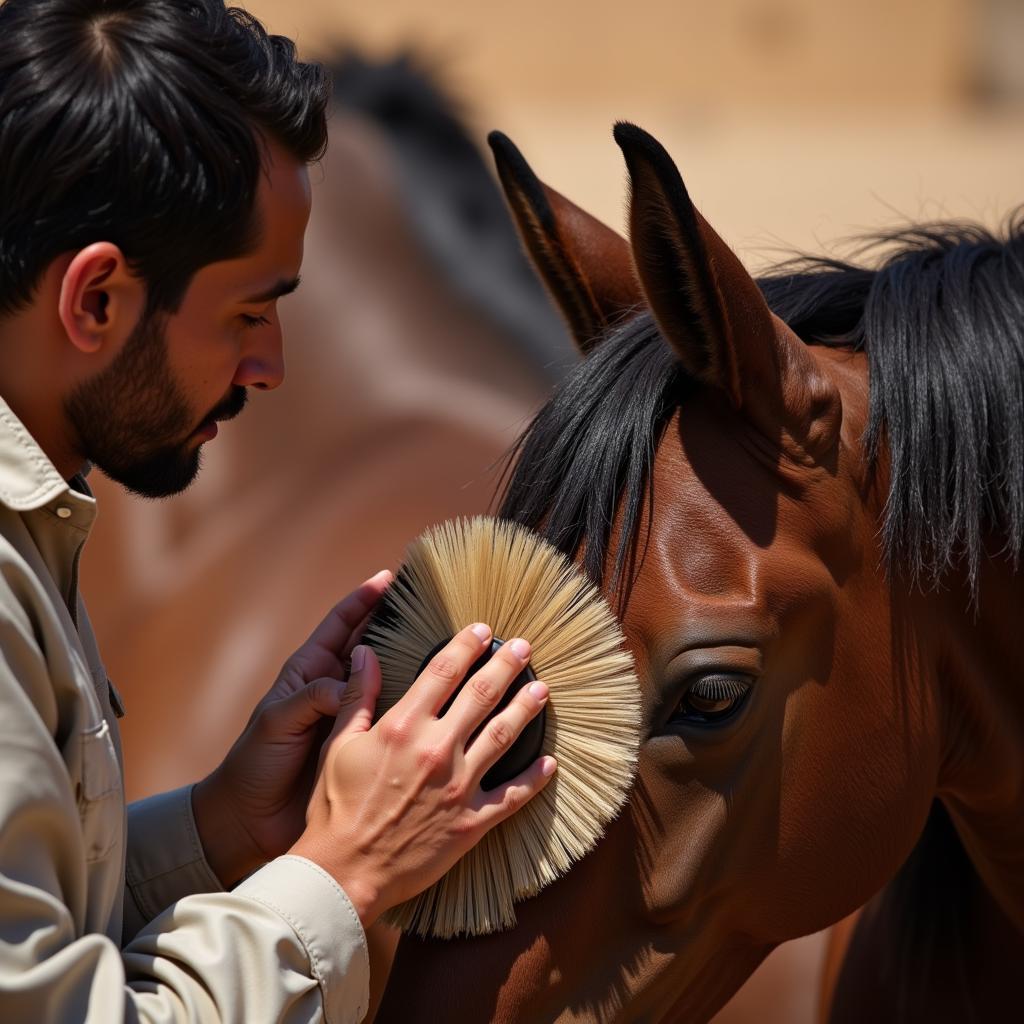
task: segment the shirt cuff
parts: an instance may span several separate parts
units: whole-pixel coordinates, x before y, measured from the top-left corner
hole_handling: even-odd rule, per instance
[[[364,930],[354,907],[345,892],[330,875],[317,865],[302,857],[288,855],[277,858],[253,873],[233,890],[233,894],[253,900],[276,913],[287,922],[307,951],[312,973],[322,989],[327,1022],[360,1021],[366,1015],[369,1003],[369,956]],[[352,1016],[353,1006],[357,1007],[356,1016]]]
[[[128,844],[126,866],[126,882],[145,920],[151,920],[176,901],[188,895],[223,891],[222,885],[206,861],[192,810],[191,785],[133,803],[128,810]]]

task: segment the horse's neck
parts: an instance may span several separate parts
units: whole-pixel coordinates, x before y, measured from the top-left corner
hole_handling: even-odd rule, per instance
[[[933,680],[941,701],[944,737],[937,796],[945,803],[964,847],[985,886],[1017,927],[1024,933],[1024,572],[1013,574],[1006,562],[993,560],[982,566],[977,615],[967,609],[965,591],[950,588],[925,600],[930,620]]]
[[[1010,1009],[1019,1003],[1018,965],[1024,961],[1024,934],[1015,928],[976,873],[943,806],[936,801],[921,840],[895,879],[864,908],[854,926],[830,1000],[829,1024],[909,1024],[916,1021],[957,1024],[1014,1019]]]

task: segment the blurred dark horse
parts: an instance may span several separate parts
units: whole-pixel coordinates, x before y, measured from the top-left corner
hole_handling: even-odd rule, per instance
[[[873,269],[829,259],[810,260],[756,282],[695,209],[670,158],[653,138],[630,124],[615,130],[631,176],[630,244],[540,183],[507,139],[494,138],[499,170],[528,249],[587,358],[561,386],[522,439],[501,512],[538,530],[585,568],[619,606],[645,691],[646,737],[632,801],[592,854],[564,878],[521,906],[516,928],[487,938],[445,942],[402,939],[379,1020],[403,1024],[580,1021],[706,1022],[778,943],[831,925],[871,900],[857,924],[831,1000],[832,1022],[1017,1020],[1024,939],[1024,574],[1017,572],[1024,547],[1024,219],[1011,224],[1005,238],[960,225],[912,229],[888,238],[890,249]]]

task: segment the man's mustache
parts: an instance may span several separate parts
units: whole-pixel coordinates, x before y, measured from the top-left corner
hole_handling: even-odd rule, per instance
[[[233,419],[241,413],[248,400],[247,388],[241,386],[234,386],[226,399],[213,409],[203,422],[222,421]]]

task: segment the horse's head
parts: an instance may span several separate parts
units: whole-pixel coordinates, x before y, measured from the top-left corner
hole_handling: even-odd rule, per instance
[[[646,722],[638,779],[627,810],[588,858],[520,910],[517,928],[488,938],[444,943],[402,941],[382,1017],[402,1021],[707,1020],[776,943],[829,925],[867,900],[896,870],[915,843],[935,787],[934,707],[921,688],[909,684],[916,651],[895,634],[878,536],[887,466],[866,456],[862,440],[868,418],[867,364],[862,353],[808,345],[771,312],[757,284],[693,206],[674,165],[658,143],[631,125],[617,127],[631,182],[629,243],[539,182],[507,139],[493,139],[503,183],[530,253],[588,358],[535,420],[521,446],[502,512],[538,529],[581,562],[618,604],[644,688]]]

